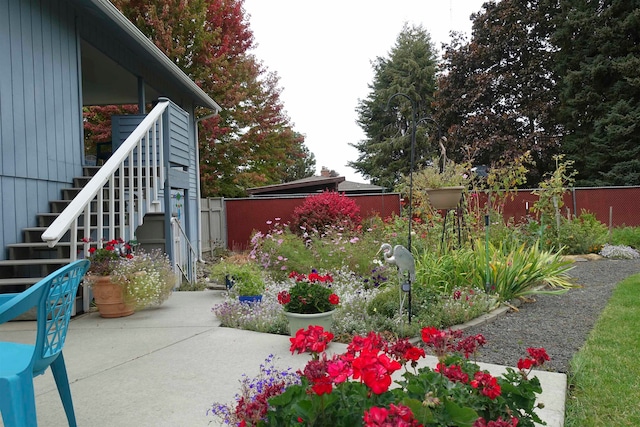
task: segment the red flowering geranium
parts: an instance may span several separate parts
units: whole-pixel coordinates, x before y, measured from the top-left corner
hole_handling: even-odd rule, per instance
[[[97,248],[94,246],[90,246],[87,250],[90,256],[91,265],[88,273],[97,276],[106,276],[111,275],[116,265],[116,261],[120,258],[133,258],[133,253],[132,246],[127,242],[121,239],[115,239],[103,242],[103,247]],[[90,244],[90,239],[82,239],[85,244]]]
[[[294,337],[290,338],[291,344],[291,350],[293,354],[296,350],[299,354],[309,352],[316,355],[325,351],[328,344],[333,340],[334,336],[331,332],[327,331],[321,326],[310,325],[306,330],[302,329],[298,331]]]
[[[426,328],[422,330],[423,344],[440,355],[440,359],[434,370],[426,366],[416,369],[417,361],[425,357],[425,350],[405,340],[389,343],[378,333],[354,337],[345,353],[328,357],[325,352],[318,353],[330,340],[321,327],[314,326],[300,331],[291,341],[291,352],[309,351],[315,356],[301,372],[302,384],[288,386],[282,394],[268,399],[269,409],[259,425],[287,425],[293,419],[304,425],[336,425],[405,427],[467,425],[478,427],[532,427],[541,421],[535,412],[535,395],[542,392],[537,378],[529,379],[522,368],[537,365],[549,359],[544,349],[528,349],[529,358],[522,359],[520,371],[510,368],[500,377],[495,377],[467,359],[485,341],[481,335],[465,337],[459,332]],[[405,371],[394,387],[392,375],[404,366]],[[409,370],[409,365],[413,365],[414,371]]]
[[[330,274],[320,275],[315,269],[308,276],[294,271],[290,273],[289,278],[293,280],[294,284],[289,290],[281,291],[278,295],[278,302],[284,306],[286,312],[309,314],[327,312],[333,310],[340,301],[339,297],[332,291],[331,286],[333,279]]]
[[[518,369],[528,374],[529,371],[535,367],[540,366],[546,361],[549,361],[550,359],[544,348],[526,348],[530,358],[520,359],[517,364]]]

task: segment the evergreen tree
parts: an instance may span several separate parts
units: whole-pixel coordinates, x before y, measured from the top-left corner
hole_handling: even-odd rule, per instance
[[[561,12],[558,21],[558,27],[553,39],[560,49],[556,59],[557,72],[564,77],[560,80],[561,94],[561,114],[566,134],[562,145],[568,159],[573,160],[577,171],[576,184],[581,185],[640,185],[640,0],[560,0]]]
[[[373,82],[369,85],[370,93],[366,99],[359,101],[357,108],[359,126],[364,130],[365,140],[352,144],[360,153],[357,160],[348,164],[376,185],[393,188],[403,174],[408,174],[410,169],[412,114],[412,103],[414,103],[418,127],[415,151],[415,168],[417,169],[431,158],[438,131],[431,118],[431,105],[435,88],[436,59],[435,50],[428,32],[420,26],[409,26],[405,24],[387,58],[379,57],[373,62],[374,74]],[[401,96],[391,97],[398,93],[406,94],[409,100]]]
[[[557,100],[556,78],[552,65],[554,48],[548,41],[553,28],[552,19],[558,12],[555,0],[536,0],[524,2],[517,0],[489,1],[483,5],[483,10],[473,16],[471,40],[467,42],[460,34],[455,34],[450,44],[445,49],[442,72],[439,77],[435,106],[437,119],[447,131],[447,146],[449,157],[459,161],[463,160],[488,165],[517,158],[529,150],[539,169],[533,169],[528,183],[536,182],[549,167],[552,156],[558,152],[561,128],[555,119]]]

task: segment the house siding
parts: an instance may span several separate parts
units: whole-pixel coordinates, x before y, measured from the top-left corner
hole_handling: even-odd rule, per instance
[[[171,131],[170,136],[170,162],[174,165],[180,166],[189,172],[188,178],[187,197],[182,201],[183,207],[183,211],[182,224],[192,244],[197,247],[200,237],[198,233],[198,223],[199,219],[198,204],[198,197],[196,181],[196,156],[195,152],[196,146],[194,140],[195,131],[192,113],[184,110],[172,101],[169,110],[169,126]]]
[[[82,172],[82,131],[80,89],[78,66],[78,48],[75,30],[75,13],[69,3],[58,0],[0,0],[0,58],[4,58],[0,63],[0,189],[3,203],[0,208],[0,247],[20,241],[21,228],[36,225],[36,213],[48,211],[48,200],[60,198],[60,189],[70,185],[72,178]],[[0,260],[7,256],[3,250]]]
[[[168,128],[164,130],[170,144],[168,148],[169,155],[168,159],[172,167],[188,173],[188,179],[186,188],[182,188],[184,184],[169,181],[172,198],[171,202],[172,212],[177,214],[175,195],[179,192],[184,197],[184,190],[187,190],[188,198],[181,200],[180,204],[182,205],[180,217],[183,226],[195,248],[200,238],[198,231],[198,197],[196,177],[196,147],[194,142],[195,129],[191,114],[174,103],[170,101],[167,124]],[[123,115],[112,117],[112,140],[115,146],[120,146],[124,141],[135,129],[140,122],[144,119],[145,115]],[[164,192],[161,192],[160,197],[164,208]]]

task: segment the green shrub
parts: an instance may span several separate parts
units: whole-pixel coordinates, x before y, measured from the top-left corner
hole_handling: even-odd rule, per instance
[[[235,254],[221,259],[210,267],[210,277],[219,284],[225,284],[228,279],[233,286],[234,294],[245,296],[252,296],[262,294],[265,286],[263,272],[258,264],[245,255],[239,254]]]
[[[570,220],[563,218],[558,235],[558,247],[563,247],[563,253],[570,254],[578,254],[595,253],[599,252],[607,240],[608,230],[606,225],[597,220],[594,214],[587,212],[583,210],[579,216]]]
[[[285,280],[291,271],[306,271],[312,268],[324,269],[314,265],[315,259],[312,253],[307,248],[303,239],[291,232],[287,224],[280,223],[277,217],[275,222],[269,221],[271,228],[266,234],[260,232],[256,232],[252,235],[251,244],[250,258],[266,269],[273,278],[277,280]]]
[[[611,245],[619,245],[628,246],[632,247],[636,249],[640,249],[640,227],[623,226],[614,228],[613,228],[611,233],[610,240]]]
[[[350,229],[360,226],[361,218],[359,214],[360,209],[354,201],[346,196],[332,191],[325,191],[323,193],[306,197],[302,205],[295,208],[293,214],[293,218],[291,222],[291,228],[294,233],[299,235],[318,234],[323,235],[325,227],[330,226],[341,226]]]
[[[399,285],[391,284],[384,287],[367,305],[367,314],[372,315],[381,316],[387,318],[393,318],[401,314],[400,307],[402,298],[403,312],[406,317],[408,301],[408,293],[400,293]],[[411,303],[412,311],[412,316],[427,316],[427,312],[432,311],[436,305],[439,297],[437,291],[428,287],[415,284],[412,287],[412,299]]]

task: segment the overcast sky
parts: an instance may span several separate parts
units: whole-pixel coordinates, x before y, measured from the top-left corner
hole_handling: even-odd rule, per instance
[[[469,34],[471,29],[470,14],[479,11],[485,0],[396,0],[392,2],[375,0],[245,0],[244,5],[257,46],[254,52],[269,70],[277,73],[280,78],[279,85],[282,89],[281,100],[295,130],[305,135],[305,144],[316,157],[316,175],[323,165],[352,181],[365,182],[364,178],[347,166],[347,162],[357,160],[358,151],[347,144],[364,140],[364,134],[356,122],[357,116],[355,109],[359,99],[365,99],[369,93],[368,85],[373,81],[372,61],[377,57],[387,57],[405,23],[421,25],[428,31],[438,50],[443,42],[449,42],[449,31],[461,31]]]

